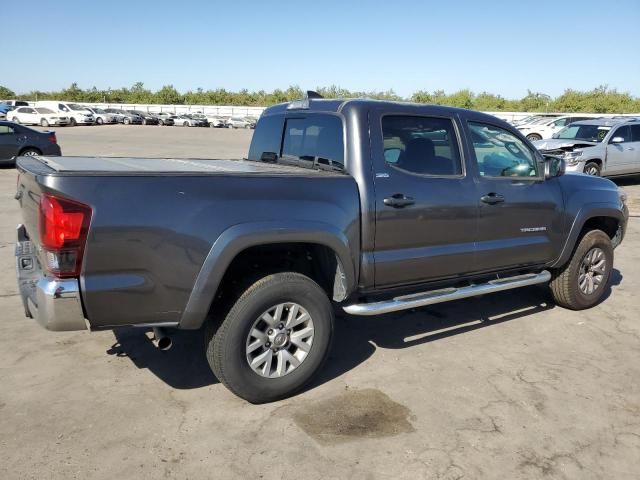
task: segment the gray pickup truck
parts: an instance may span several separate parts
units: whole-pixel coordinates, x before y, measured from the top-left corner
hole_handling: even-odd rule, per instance
[[[336,307],[352,315],[376,315],[536,284],[549,284],[557,304],[572,309],[590,308],[603,298],[613,266],[613,249],[623,240],[628,216],[624,193],[610,180],[583,175],[564,175],[564,161],[557,157],[544,158],[516,129],[494,117],[467,110],[407,103],[309,98],[268,108],[259,119],[246,160],[202,160],[22,156],[18,161],[17,195],[24,223],[18,227],[16,255],[19,286],[26,313],[51,330],[108,329],[124,326],[153,328],[160,348],[168,348],[171,328],[201,330],[207,359],[216,377],[238,396],[255,403],[278,400],[299,391],[322,366],[331,345]]]

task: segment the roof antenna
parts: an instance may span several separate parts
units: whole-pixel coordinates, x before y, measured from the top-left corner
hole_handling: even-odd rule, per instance
[[[311,90],[307,90],[306,94],[306,98],[309,99],[320,99],[324,98],[323,96],[316,92]]]

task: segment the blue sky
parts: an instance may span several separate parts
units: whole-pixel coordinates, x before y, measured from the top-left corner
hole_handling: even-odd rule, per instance
[[[353,90],[393,90],[406,97],[418,89],[454,91],[463,88],[500,94],[509,98],[520,98],[529,89],[557,96],[567,88],[590,89],[601,84],[640,96],[640,0],[600,1],[435,1],[257,1],[155,0],[63,1],[30,0],[21,2],[4,0],[0,12],[4,42],[1,56],[0,83],[18,92],[60,89],[75,81],[82,87],[116,88],[140,81],[153,90],[172,83],[179,91],[214,88],[264,90],[298,85],[304,89],[335,84]]]

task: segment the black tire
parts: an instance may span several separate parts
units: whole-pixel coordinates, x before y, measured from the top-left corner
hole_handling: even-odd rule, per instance
[[[583,172],[588,175],[595,176],[601,176],[601,166],[596,162],[588,162],[585,166]]]
[[[11,120],[15,123],[19,124],[21,123],[20,120],[16,117],[15,117]]]
[[[269,275],[257,281],[243,293],[231,308],[222,322],[209,322],[205,331],[206,354],[209,365],[216,376],[227,388],[240,397],[252,403],[261,403],[273,401],[288,397],[301,390],[322,366],[327,357],[333,335],[334,323],[334,315],[332,305],[327,295],[316,282],[305,276],[297,273],[286,272]],[[275,378],[268,378],[257,373],[251,368],[247,359],[247,340],[254,324],[263,314],[276,305],[287,302],[293,302],[301,306],[307,311],[313,322],[313,340],[306,356],[299,365],[283,375]]]
[[[48,121],[44,118],[42,118],[40,122],[40,125],[45,128],[48,127],[49,127],[49,125]]]
[[[539,135],[534,133],[526,136],[527,139],[532,142],[535,141],[541,140],[543,138]]]
[[[123,120],[123,124],[128,125],[130,124],[130,119],[127,117],[126,116]]]
[[[97,117],[96,120],[96,124],[101,125],[104,123],[103,119],[101,117]]]
[[[593,230],[588,232],[583,236],[569,261],[563,267],[552,272],[552,279],[549,286],[553,297],[557,305],[573,310],[580,310],[590,308],[599,302],[606,291],[613,266],[614,254],[611,240],[607,234],[600,230]],[[587,255],[595,248],[603,251],[605,262],[603,278],[594,291],[590,295],[583,292],[579,286],[579,278],[583,264]]]
[[[184,127],[189,127],[189,122],[185,121],[183,124]]]
[[[164,126],[164,121],[161,119],[159,119],[158,124],[160,126]]]
[[[77,126],[77,120],[76,122],[75,118],[71,117],[69,123],[69,125],[73,127]]]

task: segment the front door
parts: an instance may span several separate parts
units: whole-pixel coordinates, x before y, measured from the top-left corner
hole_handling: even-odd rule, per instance
[[[457,120],[449,115],[437,116],[421,115],[415,107],[398,107],[398,112],[391,114],[373,109],[370,113],[371,150],[375,188],[376,218],[374,256],[376,287],[389,287],[402,284],[423,282],[445,277],[454,277],[474,270],[474,245],[477,226],[478,202],[473,179],[467,175],[463,159]]]
[[[633,166],[635,154],[634,145],[632,141],[631,130],[627,124],[619,127],[613,132],[609,138],[606,150],[606,174],[610,174],[614,175],[627,173]]]
[[[564,233],[563,213],[563,200],[560,186],[555,178],[544,180],[544,164],[538,154],[514,133],[502,127],[483,122],[468,122],[470,156],[474,157],[473,169],[476,169],[478,193],[480,199],[476,261],[480,271],[491,271],[549,262],[557,257]]]

